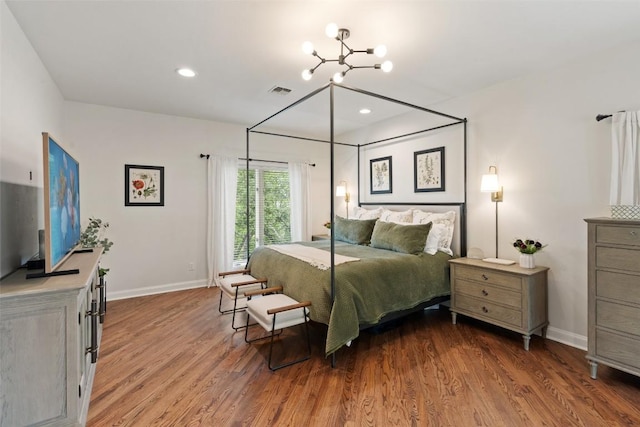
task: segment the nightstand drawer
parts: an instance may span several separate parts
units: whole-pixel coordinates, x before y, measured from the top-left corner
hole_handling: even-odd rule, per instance
[[[596,268],[607,268],[630,271],[633,272],[640,272],[640,249],[636,250],[602,246],[598,246],[596,249]]]
[[[522,314],[520,310],[511,309],[479,299],[462,295],[456,295],[455,305],[460,310],[464,310],[478,315],[482,317],[486,317],[496,321],[502,322],[519,328],[522,327]]]
[[[640,308],[603,301],[597,301],[596,312],[596,325],[610,329],[636,335],[640,335]],[[640,359],[640,355],[637,357]]]
[[[596,239],[597,243],[605,243],[640,246],[640,230],[636,227],[614,226],[607,226],[599,225],[597,228]]]
[[[596,356],[607,358],[636,368],[640,368],[640,357],[637,356],[640,354],[640,340],[627,337],[606,331],[596,330],[595,336],[596,340]]]
[[[640,304],[640,276],[599,270],[596,273],[596,295],[599,297],[614,299],[631,303]]]
[[[514,288],[519,291],[521,286],[521,279],[517,276],[494,271],[487,269],[481,269],[463,266],[457,266],[456,271],[455,269],[457,279],[463,279],[475,281],[483,283],[488,283],[493,285],[497,285]]]
[[[456,295],[463,294],[474,297],[484,301],[492,302],[510,306],[520,310],[522,306],[522,296],[521,292],[514,291],[486,283],[479,283],[460,279],[455,281],[455,287],[454,291]]]

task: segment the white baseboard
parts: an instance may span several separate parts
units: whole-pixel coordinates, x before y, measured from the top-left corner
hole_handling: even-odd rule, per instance
[[[546,338],[555,341],[586,351],[588,342],[586,336],[580,335],[564,330],[552,327],[547,328]]]
[[[202,279],[193,281],[167,284],[142,288],[137,288],[129,290],[119,291],[112,291],[107,288],[107,300],[109,301],[132,298],[137,297],[157,294],[177,291],[198,288],[207,286],[207,279]]]
[[[151,295],[203,287],[207,287],[207,283],[206,279],[203,279],[194,281],[175,283],[123,291],[107,291],[108,301]],[[564,344],[586,351],[587,349],[587,337],[557,328],[551,327],[547,328],[546,338]],[[448,303],[440,304],[448,307]],[[436,308],[437,306],[431,307]]]

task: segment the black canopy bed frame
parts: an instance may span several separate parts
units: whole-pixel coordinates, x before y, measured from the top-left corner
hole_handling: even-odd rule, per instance
[[[252,159],[250,154],[251,148],[251,134],[259,134],[328,144],[330,148],[330,189],[329,189],[331,228],[334,229],[336,214],[334,192],[336,185],[334,174],[336,146],[345,146],[357,148],[357,175],[358,195],[357,206],[362,207],[370,206],[387,207],[426,207],[430,206],[444,208],[450,207],[457,208],[456,222],[457,242],[457,248],[456,255],[466,256],[466,237],[467,161],[467,119],[457,117],[378,94],[332,82],[310,93],[256,124],[246,129],[246,152],[245,161],[247,172]],[[363,202],[361,197],[362,189],[361,153],[363,149],[379,144],[392,142],[449,127],[463,125],[462,147],[463,177],[462,183],[463,187],[462,201],[454,202],[438,202],[434,203],[401,201],[395,202]],[[362,144],[353,144],[336,141],[335,134],[335,88],[339,88],[359,94],[407,107],[409,111],[419,111],[447,119],[448,123],[390,137],[367,142]],[[329,91],[329,140],[302,136],[257,129],[281,114],[295,107],[328,89]],[[394,312],[384,316],[380,323],[390,321],[449,299],[449,296],[435,298],[410,309]],[[330,233],[330,248],[331,258],[330,279],[331,299],[332,305],[336,294],[335,259],[335,233]],[[247,179],[247,233],[250,234],[250,216],[249,183]],[[336,351],[332,353],[332,367],[335,366]],[[247,260],[250,256],[250,250],[247,246]]]

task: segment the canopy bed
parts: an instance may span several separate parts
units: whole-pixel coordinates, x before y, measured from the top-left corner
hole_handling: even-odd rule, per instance
[[[363,90],[330,82],[249,128],[246,133],[246,168],[251,160],[252,139],[259,135],[328,144],[330,168],[329,191],[331,227],[330,240],[294,243],[301,254],[288,253],[293,249],[284,245],[260,247],[248,255],[248,268],[255,274],[268,279],[270,286],[283,286],[284,293],[299,301],[308,299],[314,303],[310,308],[311,320],[328,325],[325,353],[332,356],[335,364],[335,352],[356,337],[360,330],[449,299],[448,261],[451,256],[466,256],[466,128],[467,120]],[[445,169],[443,158],[439,194],[418,188],[418,177],[415,171],[415,196],[408,197],[398,190],[392,195],[390,181],[387,191],[375,188],[371,174],[363,165],[369,160],[373,168],[377,147],[394,148],[394,155],[407,154],[407,150],[398,150],[398,144],[405,144],[416,149],[416,142],[424,144],[422,139],[461,125],[461,130],[456,131],[454,144],[458,154],[458,167]],[[394,136],[388,130],[373,132],[375,139],[358,134],[363,129],[352,127],[340,134],[343,140],[346,135],[360,142],[350,143],[336,138],[338,124],[347,128],[351,122],[337,115],[337,90],[341,93],[342,99],[351,102],[354,96],[371,98],[385,111],[390,121],[401,112],[411,125],[393,127]],[[334,192],[336,185],[335,173],[336,151],[341,150],[356,150],[358,192],[357,203],[360,218],[346,219],[336,215]],[[316,108],[319,95],[329,97],[322,111],[328,114],[328,129],[299,129],[284,133],[273,129],[291,129],[288,125],[296,123],[296,115],[289,114],[296,109],[299,114],[310,114],[309,105]],[[445,235],[442,223],[446,223],[448,246],[426,253],[425,241],[434,236],[436,227]],[[457,193],[444,191],[444,177],[458,184]],[[403,225],[393,217],[397,214],[411,216]],[[371,186],[371,196],[362,196],[369,182]],[[413,114],[429,116],[428,120],[414,119]],[[434,150],[415,151],[417,171],[417,156]],[[388,216],[387,221],[377,220],[383,212]],[[329,139],[317,136],[324,131],[328,131]],[[412,200],[398,200],[401,196]],[[380,215],[366,219],[375,213]],[[446,196],[456,200],[445,200]]]

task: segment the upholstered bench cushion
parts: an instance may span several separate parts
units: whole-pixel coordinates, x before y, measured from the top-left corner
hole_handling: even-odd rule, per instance
[[[231,286],[234,284],[245,282],[253,281],[257,280],[249,274],[234,274],[232,275],[228,275],[223,278],[219,279],[219,283],[220,287],[227,295],[233,299],[236,295],[236,289],[238,289],[238,300],[245,298],[244,295],[245,292],[261,289],[261,283],[259,283],[237,287]]]
[[[268,310],[292,305],[299,302],[283,294],[271,294],[265,296],[254,298],[247,301],[247,312],[267,331],[272,331],[273,321],[273,316],[267,313]],[[300,324],[305,322],[305,311],[308,315],[308,311],[306,307],[276,313],[275,329],[277,330]]]

